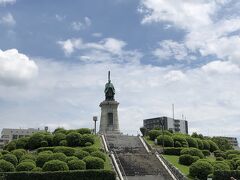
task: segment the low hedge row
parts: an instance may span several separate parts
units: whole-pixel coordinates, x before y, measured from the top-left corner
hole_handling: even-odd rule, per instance
[[[180,153],[183,148],[181,147],[176,148],[170,147],[166,148],[164,148],[164,154],[169,155],[175,155],[180,156]]]
[[[240,170],[237,170],[233,171],[215,171],[213,174],[213,180],[226,180],[231,178],[232,177],[236,179],[240,179]]]
[[[86,170],[82,171],[67,171],[47,172],[21,172],[1,173],[0,175],[0,179],[3,180],[50,180],[80,180],[78,179],[85,180],[115,180],[116,176],[114,172],[109,170]]]

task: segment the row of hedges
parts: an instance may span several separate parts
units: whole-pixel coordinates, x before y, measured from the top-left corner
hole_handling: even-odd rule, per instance
[[[68,171],[48,172],[20,172],[8,173],[4,173],[0,174],[0,179],[5,180],[51,180],[80,180],[78,179],[85,180],[115,180],[116,176],[114,172],[113,171],[105,170],[87,170],[83,171]]]
[[[221,171],[215,171],[213,174],[213,180],[228,180],[228,179],[230,180],[231,178],[232,177],[236,179],[240,179],[240,170],[234,171],[230,171],[225,170]]]

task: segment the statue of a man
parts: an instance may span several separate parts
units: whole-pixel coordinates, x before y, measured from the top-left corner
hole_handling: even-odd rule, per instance
[[[108,73],[108,83],[106,83],[105,88],[105,92],[104,90],[105,94],[105,100],[109,100],[112,101],[110,100],[114,101],[115,90],[113,84],[111,83],[110,76],[110,70]]]

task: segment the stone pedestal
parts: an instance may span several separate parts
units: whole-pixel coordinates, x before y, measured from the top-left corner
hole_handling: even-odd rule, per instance
[[[117,110],[119,103],[116,101],[110,101],[106,100],[100,103],[101,110],[101,114],[100,123],[99,133],[102,134],[119,134],[120,132],[119,127],[118,114],[118,110]]]

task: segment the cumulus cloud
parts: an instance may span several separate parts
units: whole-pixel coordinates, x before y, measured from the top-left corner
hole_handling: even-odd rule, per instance
[[[81,55],[79,56],[80,60],[87,62],[101,62],[108,61],[123,62],[127,62],[138,63],[142,56],[142,54],[136,50],[130,50],[132,51],[126,50],[124,49],[127,44],[123,41],[118,39],[112,38],[105,38],[97,42],[89,42],[85,43],[81,38],[76,38],[78,39],[68,39],[64,41],[59,41],[57,42],[63,50],[66,56],[67,54],[68,56],[77,51],[81,51]]]
[[[84,21],[76,21],[72,22],[72,24],[71,25],[73,30],[78,31],[85,29],[90,26],[91,26],[92,22],[90,18],[88,17],[84,17]]]
[[[0,5],[13,4],[17,1],[15,0],[0,0]]]
[[[26,55],[20,53],[15,49],[11,49],[4,51],[0,50],[0,80],[2,85],[16,85],[28,82],[29,81],[36,76],[38,72],[38,68],[34,61],[29,59]]]
[[[0,18],[0,24],[7,26],[10,26],[11,27],[15,25],[16,23],[15,19],[14,18],[11,13],[7,13],[7,14],[1,17]]]

